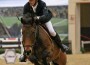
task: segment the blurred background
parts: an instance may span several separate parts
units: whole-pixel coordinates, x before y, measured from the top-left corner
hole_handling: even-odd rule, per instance
[[[4,41],[3,40],[5,41],[7,37],[8,39],[11,38],[9,39],[14,38],[16,39],[17,38],[19,39],[15,42],[20,43],[21,33],[20,31],[22,26],[21,22],[18,20],[17,15],[18,17],[22,16],[23,10],[23,8],[24,4],[29,0],[0,0],[0,41]],[[53,18],[51,20],[53,24],[55,30],[56,30],[60,37],[62,41],[62,42],[66,43],[68,40],[68,5],[67,7],[68,3],[67,1],[69,0],[62,0],[64,1],[59,0],[55,1],[55,0],[50,1],[46,0],[43,0],[46,2],[48,9],[50,9],[53,14]],[[53,2],[55,3],[52,3]]]

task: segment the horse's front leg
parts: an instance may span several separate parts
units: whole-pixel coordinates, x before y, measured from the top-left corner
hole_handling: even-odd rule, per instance
[[[49,65],[51,64],[47,62],[46,58],[41,59],[43,60],[42,64],[43,62],[43,65]]]
[[[34,55],[30,55],[29,58],[29,62],[30,60],[33,64],[34,62],[34,65],[40,65],[38,62],[38,60],[36,56]]]
[[[47,62],[47,57],[49,56],[49,52],[46,50],[45,49],[42,53],[42,61],[43,65],[49,65],[51,64]]]
[[[41,65],[37,62],[35,62],[34,65]]]

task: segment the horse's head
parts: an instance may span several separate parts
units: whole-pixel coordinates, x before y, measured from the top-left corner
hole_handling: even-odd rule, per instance
[[[27,25],[23,25],[22,31],[23,37],[23,44],[25,49],[28,50],[32,50],[30,48],[32,47],[35,42],[36,38],[35,39],[36,35],[35,37],[36,33],[36,30],[35,29],[36,25],[35,27],[33,23],[33,25],[31,24]]]
[[[23,15],[21,19],[21,23],[23,24],[22,30],[23,40],[23,44],[25,47],[25,49],[29,50],[30,46],[32,46],[32,45],[35,40],[35,28],[33,20],[33,18],[32,14],[28,13],[27,13]]]

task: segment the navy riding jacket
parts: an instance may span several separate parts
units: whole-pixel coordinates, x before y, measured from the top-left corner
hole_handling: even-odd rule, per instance
[[[49,21],[52,17],[52,15],[51,11],[47,9],[46,3],[40,0],[38,0],[38,4],[36,10],[36,11],[35,13],[29,3],[28,1],[24,6],[23,14],[27,14],[28,13],[32,14],[32,16],[40,16],[39,20],[41,23],[45,23]]]

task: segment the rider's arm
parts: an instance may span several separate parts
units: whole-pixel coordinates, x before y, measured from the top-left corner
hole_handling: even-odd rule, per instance
[[[24,6],[23,11],[23,15],[21,19],[21,23],[24,24],[29,24],[32,20],[32,19],[29,8],[30,8],[29,5],[29,3],[26,3]]]
[[[47,9],[46,5],[43,1],[43,7],[42,5],[43,9],[42,8],[43,12],[43,15],[41,16],[37,16],[37,18],[41,23],[45,23],[49,21],[52,17],[52,15],[51,11]]]
[[[29,13],[29,3],[27,2],[24,6],[23,11],[23,15]]]

